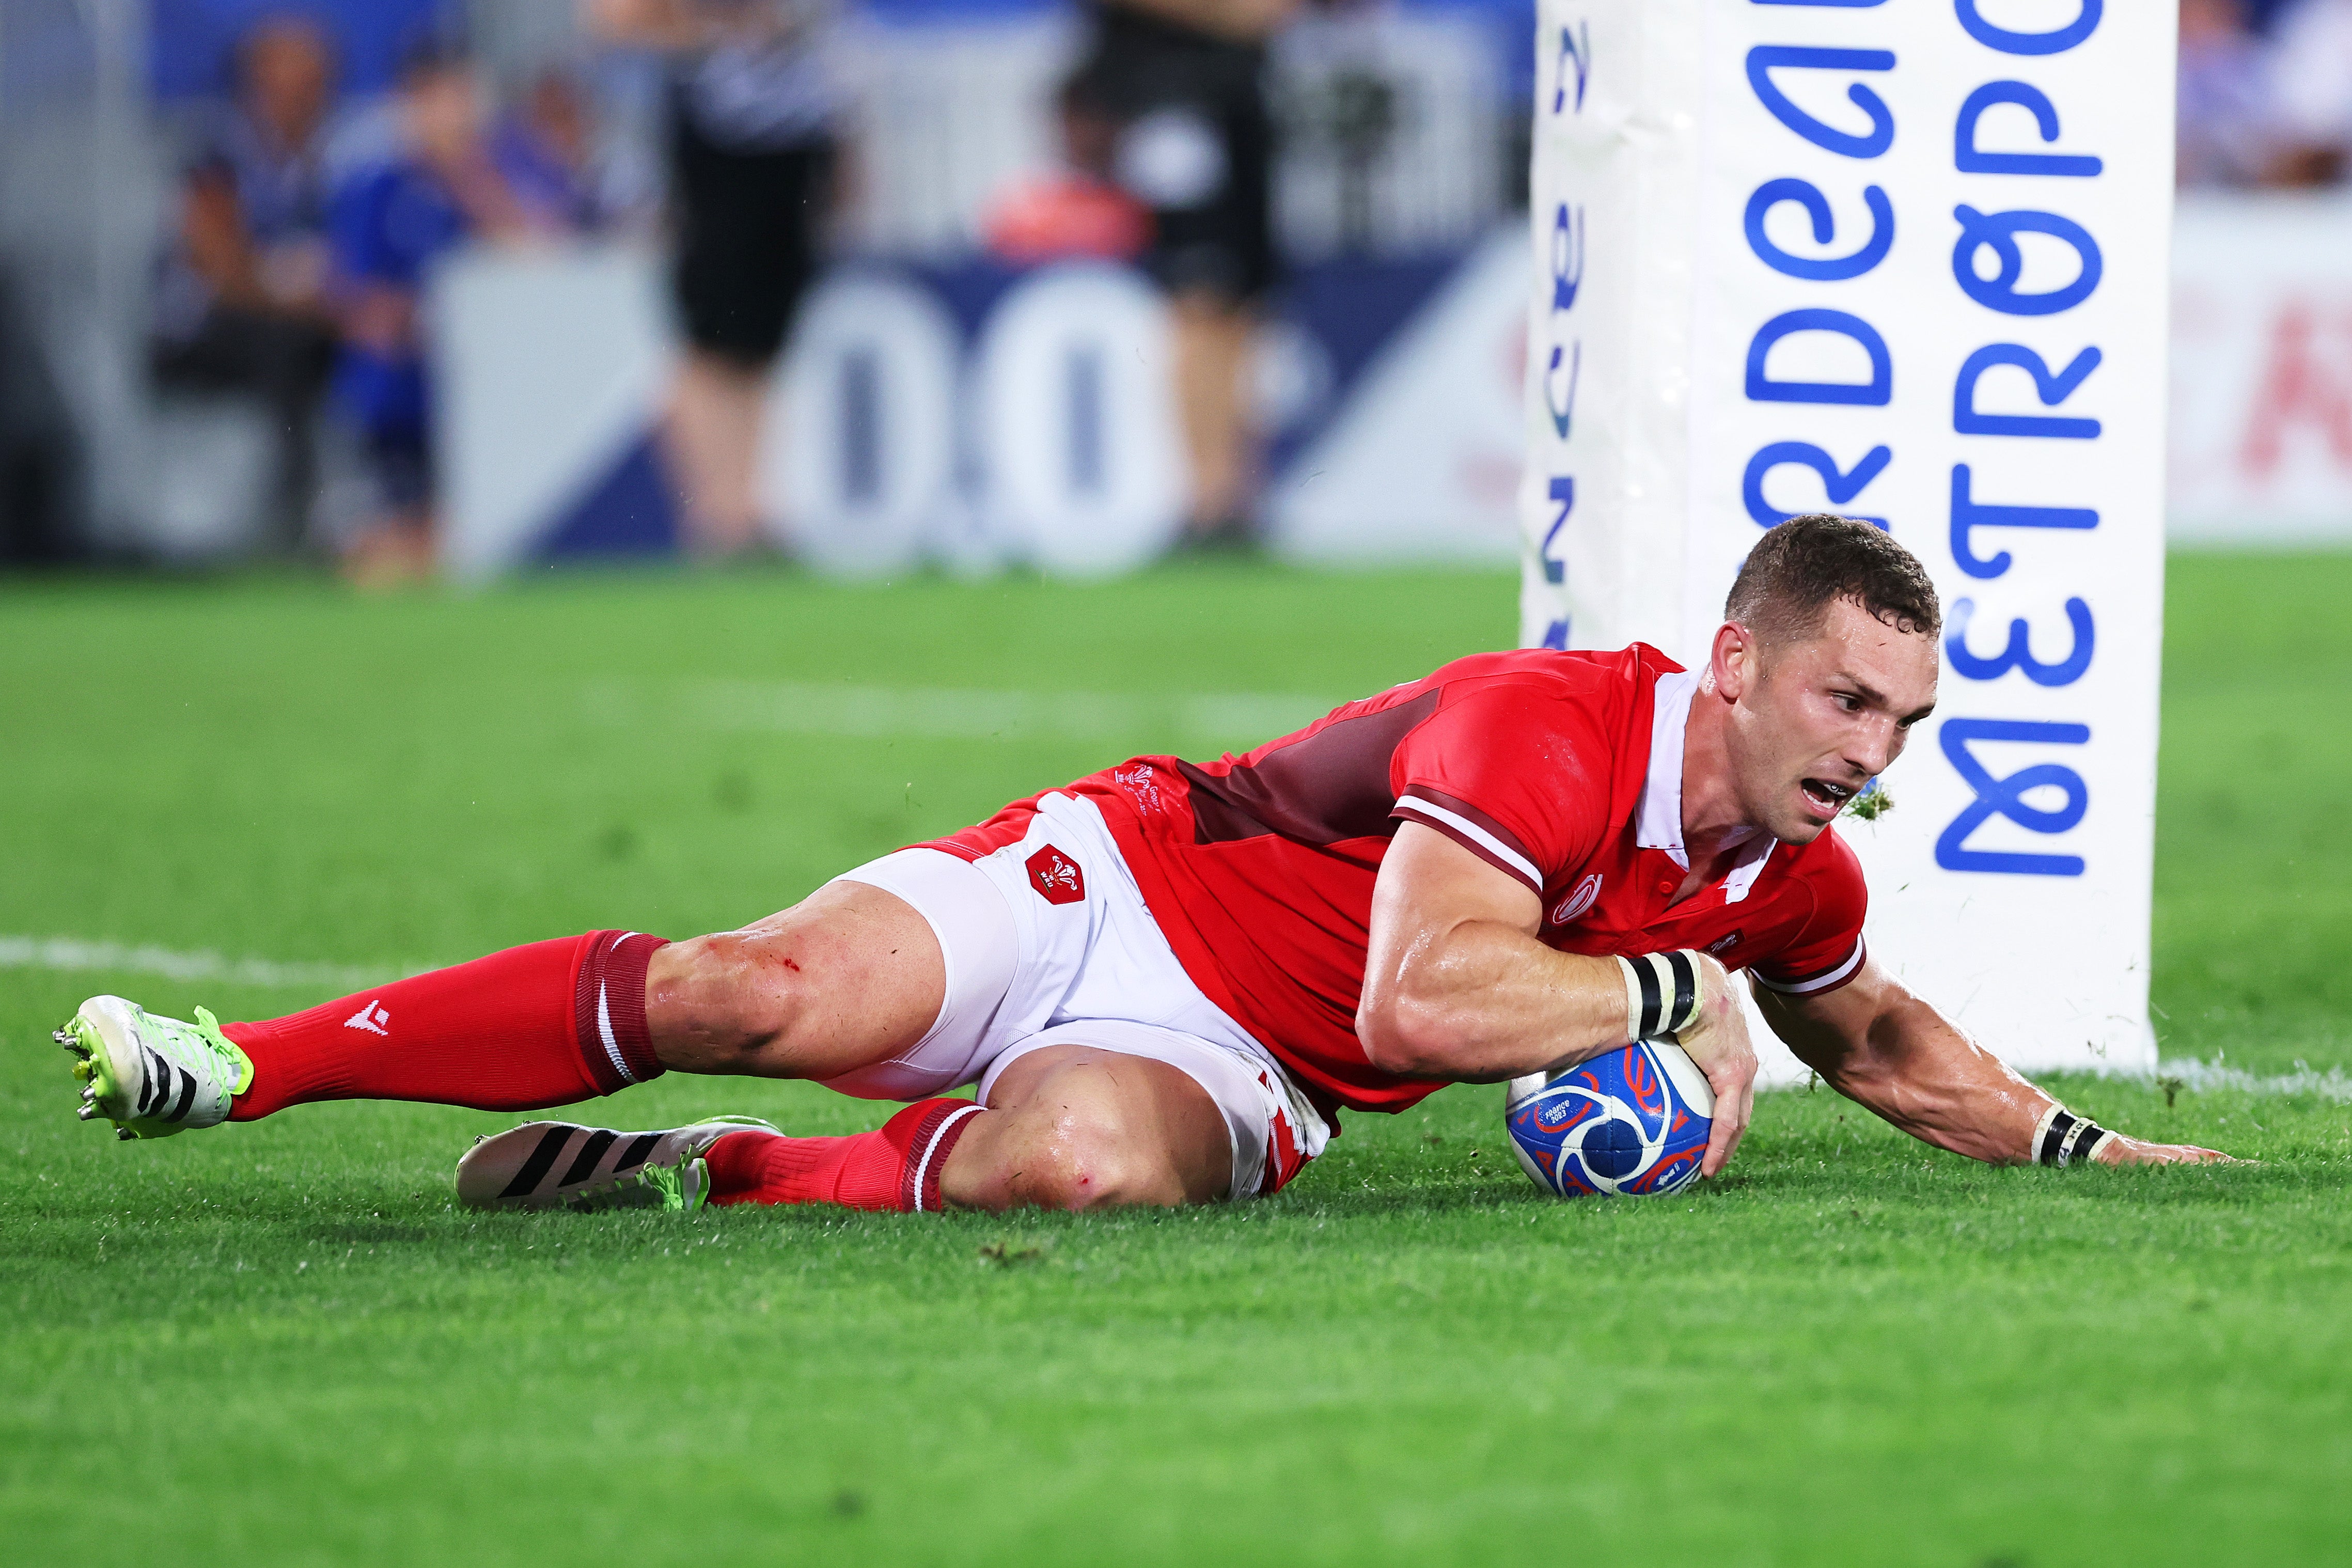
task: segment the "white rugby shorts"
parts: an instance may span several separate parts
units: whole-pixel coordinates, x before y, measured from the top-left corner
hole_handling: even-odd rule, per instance
[[[1329,1135],[1320,1114],[1269,1052],[1197,987],[1169,946],[1095,804],[1057,791],[1043,795],[1022,839],[972,861],[928,847],[901,849],[835,878],[878,887],[904,900],[923,915],[938,939],[946,967],[946,997],[929,1032],[901,1056],[829,1081],[827,1087],[861,1098],[913,1100],[973,1082],[983,1103],[1003,1068],[1027,1053],[1051,1046],[1078,1045],[1169,1063],[1200,1084],[1222,1110],[1233,1142],[1231,1199],[1272,1193],[1322,1151]]]

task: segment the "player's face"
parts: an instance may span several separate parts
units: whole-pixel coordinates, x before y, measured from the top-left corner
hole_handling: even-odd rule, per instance
[[[1871,779],[1884,771],[1904,749],[1913,727],[1934,708],[1939,663],[1935,638],[1929,634],[1900,632],[1849,601],[1833,603],[1813,637],[1750,651],[1728,741],[1748,820],[1786,843],[1808,844]]]

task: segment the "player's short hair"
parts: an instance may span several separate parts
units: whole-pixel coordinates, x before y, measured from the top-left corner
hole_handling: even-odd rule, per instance
[[[1768,645],[1811,635],[1832,602],[1850,601],[1897,631],[1934,636],[1941,630],[1940,600],[1918,559],[1885,531],[1872,524],[1832,514],[1793,516],[1768,531],[1747,557],[1724,606],[1726,618],[1746,626]]]

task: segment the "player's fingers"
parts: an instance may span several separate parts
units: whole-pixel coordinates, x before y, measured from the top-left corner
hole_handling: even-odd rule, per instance
[[[2113,1157],[2101,1162],[2108,1164],[2191,1163],[2259,1163],[2230,1155],[2223,1152],[2190,1145],[2157,1145],[2119,1141],[2119,1146]]]
[[[1757,1065],[1752,1052],[1742,1051],[1727,1059],[1709,1064],[1706,1071],[1717,1100],[1706,1151],[1702,1162],[1702,1175],[1712,1177],[1725,1166],[1744,1131],[1752,1107],[1752,1086]]]
[[[1740,1090],[1738,1117],[1732,1136],[1730,1147],[1726,1150],[1727,1161],[1736,1150],[1752,1121],[1755,1079],[1759,1065],[1751,1055],[1746,1062],[1747,1073]]]

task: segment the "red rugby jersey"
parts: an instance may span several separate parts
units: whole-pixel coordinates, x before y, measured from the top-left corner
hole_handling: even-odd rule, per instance
[[[1862,966],[1866,890],[1856,858],[1832,829],[1800,848],[1760,837],[1723,879],[1670,910],[1665,904],[1686,873],[1679,820],[1684,728],[1696,679],[1654,649],[1639,644],[1615,653],[1528,650],[1470,656],[1245,753],[1199,764],[1164,756],[1139,757],[1067,786],[1099,805],[1161,930],[1193,981],[1282,1061],[1324,1107],[1401,1111],[1439,1086],[1383,1072],[1368,1062],[1355,1031],[1374,879],[1400,820],[1424,823],[1526,884],[1544,900],[1542,941],[1561,951],[1596,955],[1698,947],[1780,991],[1815,994],[1845,984]],[[1020,837],[1033,804],[1027,801],[934,846],[970,858]]]

